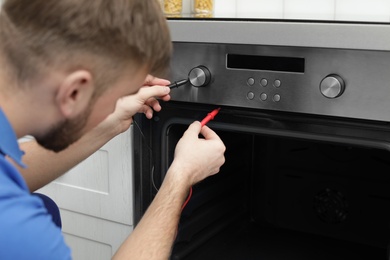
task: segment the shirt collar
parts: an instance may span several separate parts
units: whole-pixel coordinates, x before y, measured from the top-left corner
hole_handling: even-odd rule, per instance
[[[10,157],[11,158],[22,167],[26,167],[22,161],[22,157],[24,154],[24,152],[20,150],[16,135],[10,124],[10,123],[3,112],[0,107],[0,153],[1,153]]]

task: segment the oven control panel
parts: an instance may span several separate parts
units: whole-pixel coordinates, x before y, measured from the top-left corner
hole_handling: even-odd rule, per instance
[[[170,80],[175,81],[188,78],[187,83],[182,86],[171,91],[172,100],[187,102],[260,109],[353,118],[384,121],[390,122],[390,52],[320,48],[294,47],[224,44],[183,43],[175,42],[171,66]]]

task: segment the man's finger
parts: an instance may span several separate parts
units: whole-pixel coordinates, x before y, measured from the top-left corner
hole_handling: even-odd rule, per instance
[[[149,87],[141,88],[139,92],[138,93],[139,98],[140,96],[141,101],[145,102],[149,99],[153,97],[162,97],[167,95],[170,93],[170,89],[169,87],[161,86],[153,86]]]
[[[198,136],[200,132],[201,128],[201,125],[199,121],[196,121],[189,125],[189,126],[186,132],[185,131],[185,135],[191,135]]]
[[[206,140],[220,140],[220,137],[212,130],[208,127],[207,126],[203,126],[200,131],[200,132]]]
[[[170,81],[163,79],[155,77],[151,75],[148,75],[145,80],[144,85],[149,86],[156,85],[160,85],[165,86],[170,84]]]
[[[153,110],[157,111],[161,110],[161,107],[159,101],[155,98],[154,97],[149,99],[145,102],[146,104],[147,105],[153,108]]]

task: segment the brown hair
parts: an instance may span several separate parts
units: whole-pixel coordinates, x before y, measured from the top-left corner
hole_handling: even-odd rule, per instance
[[[96,78],[107,79],[107,73],[111,71],[111,76],[123,65],[133,64],[138,66],[147,65],[151,73],[159,76],[168,66],[171,53],[171,40],[165,19],[156,0],[16,0],[5,0],[0,15],[0,49],[18,80],[23,81],[44,73],[44,69],[59,66],[69,69],[85,66],[85,57],[89,57],[88,64],[94,72]]]

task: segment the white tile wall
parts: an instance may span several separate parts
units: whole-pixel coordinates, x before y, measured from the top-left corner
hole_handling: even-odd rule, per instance
[[[306,19],[329,20],[333,20],[335,16],[334,14],[335,6],[335,0],[284,0],[284,18],[289,19]]]
[[[274,18],[297,19],[330,20],[364,21],[385,22],[390,22],[390,0],[215,0],[215,8],[214,13],[216,17],[259,18]],[[183,13],[190,13],[190,4],[191,0],[183,0],[184,9]]]
[[[237,5],[236,0],[223,0],[221,1],[215,1],[214,5],[215,7],[214,15],[217,17],[236,17]]]
[[[237,3],[237,17],[248,18],[254,17],[271,18],[283,18],[283,8],[284,0],[238,0]]]
[[[336,6],[335,11],[337,20],[342,20],[365,21],[390,21],[390,0],[365,0],[367,1],[361,0],[336,0]]]
[[[390,0],[215,0],[214,16],[218,17],[247,18],[271,18],[324,20],[368,21],[379,22],[390,22]],[[192,0],[183,0],[183,13],[189,14],[191,12],[190,8]],[[5,0],[0,0],[0,9],[2,2]]]

